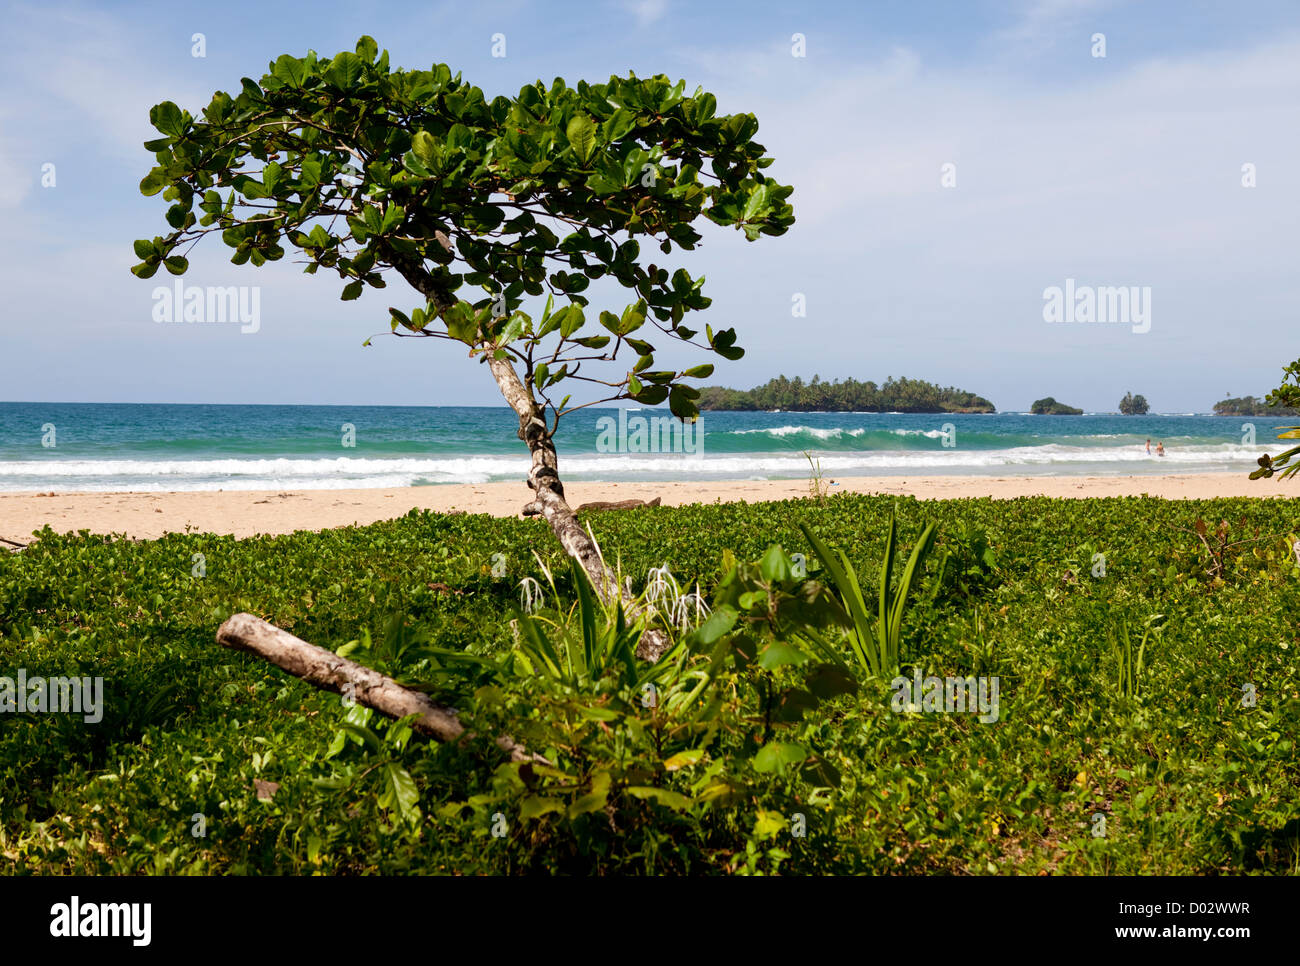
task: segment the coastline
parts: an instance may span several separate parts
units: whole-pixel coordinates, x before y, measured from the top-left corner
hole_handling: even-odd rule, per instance
[[[151,539],[188,530],[245,537],[368,524],[401,516],[414,508],[516,517],[531,493],[522,481],[390,488],[354,489],[139,492],[0,493],[0,539],[25,544],[47,523],[58,533],[86,529],[96,533],[123,533],[135,539]],[[1300,497],[1300,483],[1248,479],[1245,472],[1139,476],[932,476],[840,477],[827,492],[908,495],[923,499],[1052,497],[1067,498],[1146,496],[1168,499],[1205,499],[1229,497]],[[577,482],[566,484],[566,494],[574,508],[586,502],[661,498],[665,506],[698,503],[775,501],[808,497],[808,480],[729,481]]]

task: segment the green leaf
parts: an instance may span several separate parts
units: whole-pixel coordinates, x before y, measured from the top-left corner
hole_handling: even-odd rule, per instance
[[[291,88],[301,88],[308,74],[306,64],[300,59],[288,54],[284,54],[277,58],[271,69],[271,75]]]
[[[280,164],[276,162],[270,162],[263,168],[263,184],[268,195],[273,195],[277,186],[279,185],[283,177],[283,170]]]
[[[572,819],[580,815],[604,809],[607,803],[609,790],[611,783],[611,777],[609,771],[598,771],[592,777],[591,789],[588,793],[578,797],[569,805],[566,813],[568,818]]]
[[[373,62],[376,58],[378,54],[378,46],[376,41],[368,35],[364,35],[358,39],[355,49],[356,54],[367,62]]]
[[[502,333],[495,339],[495,344],[499,346],[507,345],[514,341],[523,333],[526,323],[526,319],[523,313],[515,313],[510,319]]]
[[[536,819],[548,813],[565,811],[564,803],[560,799],[535,795],[530,795],[521,801],[519,813],[521,819],[526,820]]]
[[[161,190],[169,184],[168,180],[161,170],[156,168],[143,178],[139,185],[139,189],[144,196],[152,196],[158,194]]]
[[[782,772],[787,766],[801,762],[807,758],[808,752],[803,746],[794,743],[776,742],[769,742],[752,758],[752,763],[755,770],[762,773]]]
[[[689,808],[692,803],[691,799],[685,795],[666,789],[648,786],[630,786],[626,788],[626,792],[634,797],[645,800],[650,800],[676,811],[680,811]]]
[[[478,328],[478,323],[472,308],[468,303],[461,301],[445,312],[443,316],[443,320],[449,334],[452,338],[472,345],[477,338]]]
[[[579,305],[571,305],[555,314],[563,316],[560,326],[560,330],[562,337],[567,339],[575,332],[581,329],[585,322],[585,313]]]
[[[361,280],[354,280],[346,285],[342,291],[341,300],[353,300],[357,299],[363,290],[364,284]]]
[[[382,743],[376,734],[366,726],[345,720],[339,724],[343,730],[356,737],[372,751],[377,753],[383,750]]]
[[[420,812],[418,807],[419,793],[415,781],[406,769],[395,762],[387,764],[383,770],[384,780],[384,789],[377,802],[381,808],[390,809],[395,807],[403,819],[412,822],[419,818]]]
[[[692,637],[700,644],[706,646],[715,642],[732,629],[738,618],[737,612],[729,606],[720,606],[713,611],[705,622],[694,631]]]
[[[778,544],[771,544],[760,561],[760,572],[763,579],[768,582],[786,582],[792,579],[791,561]]]
[[[665,770],[672,771],[694,765],[700,762],[706,755],[706,750],[702,748],[697,748],[674,754],[663,762]]]
[[[182,275],[188,269],[188,260],[180,256],[172,256],[163,260],[163,264],[169,273],[176,276]]]
[[[416,133],[412,140],[412,150],[418,159],[427,165],[432,165],[435,161],[437,154],[437,141],[426,131],[421,130]]]
[[[644,404],[653,406],[663,402],[670,395],[667,386],[651,385],[633,396],[635,400]]]
[[[773,837],[788,828],[786,820],[780,812],[763,810],[758,813],[755,821],[753,830],[755,837],[761,840]]]
[[[164,101],[150,110],[150,119],[156,129],[163,133],[175,138],[181,137],[184,132],[184,119],[180,108],[174,103],[170,101]]]
[[[406,214],[403,208],[399,206],[389,204],[384,212],[381,224],[381,231],[386,232],[392,231],[395,228],[404,220]]]
[[[645,307],[643,302],[627,307],[618,322],[616,333],[621,336],[625,336],[635,331],[643,325],[645,320]]]
[[[596,126],[592,119],[584,114],[577,114],[570,121],[566,130],[566,136],[580,162],[585,165],[589,162],[596,150],[597,132]]]
[[[351,52],[342,52],[334,57],[325,71],[324,76],[333,85],[343,90],[349,90],[354,87],[362,72],[363,65],[361,59]]]
[[[743,216],[744,220],[749,221],[759,218],[770,210],[769,187],[765,184],[756,188],[751,194],[744,209]]]
[[[760,654],[758,662],[760,667],[770,670],[785,666],[797,666],[808,662],[812,659],[804,652],[784,642],[774,640],[767,645]]]
[[[669,396],[669,407],[674,416],[683,419],[689,419],[698,416],[699,410],[695,400],[698,396],[698,391],[679,384],[672,386]]]

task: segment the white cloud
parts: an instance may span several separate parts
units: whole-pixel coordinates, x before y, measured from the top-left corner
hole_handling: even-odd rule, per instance
[[[1107,8],[1115,6],[1115,0],[1030,0],[1022,5],[1014,22],[997,33],[997,39],[1003,44],[1020,52],[1044,53],[1054,48],[1063,33],[1081,28]]]
[[[743,291],[714,280],[715,307],[745,322],[741,336],[751,352],[742,365],[757,380],[781,371],[877,377],[892,371],[954,381],[1007,402],[1005,386],[1023,387],[1024,368],[1094,372],[1095,405],[1113,405],[1102,384],[1130,369],[1167,404],[1196,407],[1198,374],[1224,369],[1241,386],[1274,378],[1278,361],[1251,351],[1222,351],[1226,328],[1278,337],[1290,327],[1283,305],[1296,294],[1293,212],[1300,209],[1300,183],[1288,175],[1300,143],[1300,40],[1288,37],[1251,49],[1153,59],[1043,87],[986,75],[981,64],[952,69],[924,63],[911,51],[896,51],[873,65],[814,63],[798,83],[762,49],[719,53],[714,64],[766,64],[766,71],[705,74],[706,88],[727,90],[726,109],[754,111],[762,123],[759,138],[777,160],[769,173],[794,187],[795,226],[786,238],[716,253],[710,280],[744,278]],[[1117,344],[1112,333],[1052,330],[1041,322],[1041,291],[1068,278],[1156,287],[1153,333]],[[791,291],[808,296],[809,316],[793,339],[787,316]],[[1260,188],[1243,189],[1240,168],[1245,161],[1259,165]],[[941,164],[957,165],[957,188],[941,187]],[[694,62],[707,71],[707,53],[696,50]]]
[[[163,49],[152,27],[136,27],[110,14],[77,6],[55,7],[16,7],[7,12],[5,26],[10,54],[0,66],[0,82],[10,89],[23,89],[27,96],[11,103],[12,116],[23,128],[23,150],[50,153],[71,146],[84,153],[90,141],[96,154],[135,164],[147,159],[140,144],[158,134],[149,123],[149,108],[167,98],[194,109],[206,105],[196,68],[187,78],[186,73],[160,68],[173,59],[186,64],[202,64],[188,57],[190,34],[177,32],[172,48]]]
[[[668,10],[668,0],[625,0],[623,6],[632,13],[637,22],[638,26],[646,27],[662,19]]]

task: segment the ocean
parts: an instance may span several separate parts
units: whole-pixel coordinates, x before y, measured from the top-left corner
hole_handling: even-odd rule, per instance
[[[1184,414],[1055,416],[754,412],[706,412],[686,434],[664,421],[667,411],[591,408],[566,416],[557,438],[562,479],[622,481],[808,478],[810,453],[828,480],[838,476],[969,474],[1008,475],[1118,475],[1250,471],[1260,453],[1287,448],[1274,439],[1277,429],[1296,420]],[[515,432],[517,420],[506,407],[427,407],[0,403],[0,491],[133,491],[362,488],[521,480],[529,468],[529,456]],[[1145,454],[1146,439],[1165,445],[1165,457]]]

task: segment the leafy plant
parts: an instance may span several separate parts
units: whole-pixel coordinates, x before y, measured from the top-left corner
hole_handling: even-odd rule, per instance
[[[1153,632],[1153,623],[1164,618],[1161,614],[1146,620],[1136,651],[1133,644],[1128,622],[1123,620],[1118,626],[1118,630],[1111,626],[1108,633],[1109,653],[1115,668],[1114,684],[1118,693],[1125,698],[1132,699],[1138,697],[1142,690],[1146,646]]]
[[[936,533],[936,543],[940,554],[931,597],[937,597],[940,592],[972,598],[998,583],[1001,558],[993,546],[986,531],[962,519],[943,533],[941,546]]]
[[[1238,519],[1238,534],[1244,531],[1252,535],[1230,540],[1231,525],[1227,519],[1221,519],[1212,531],[1203,518],[1197,517],[1192,527],[1175,527],[1182,532],[1196,536],[1199,561],[1204,578],[1214,587],[1220,587],[1242,560],[1246,548],[1271,542],[1279,539],[1279,534],[1261,535],[1257,527],[1252,533],[1244,517]]]
[[[822,565],[830,575],[851,625],[848,640],[860,668],[875,677],[891,677],[899,667],[903,621],[912,585],[919,577],[923,563],[934,541],[936,524],[930,523],[924,529],[902,571],[896,588],[891,585],[897,545],[897,519],[892,514],[880,568],[875,621],[873,625],[868,615],[868,606],[855,570],[843,550],[833,551],[804,523],[801,528]]]
[[[814,459],[809,451],[802,452],[810,466],[809,489],[809,496],[814,500],[819,503],[826,499],[829,487],[825,481],[821,465],[820,459]]]

